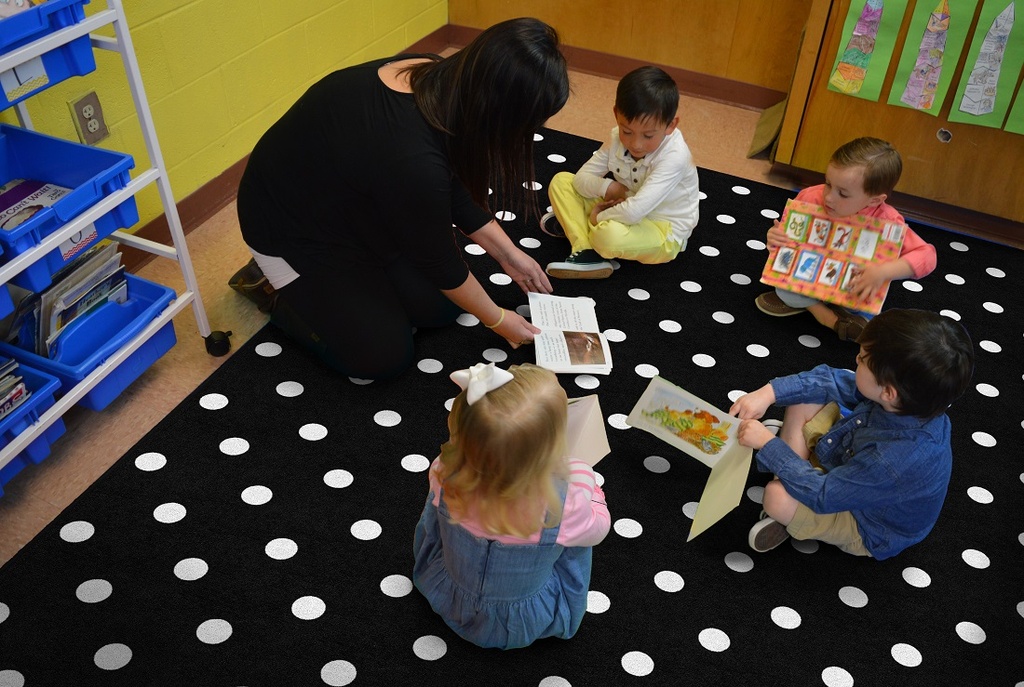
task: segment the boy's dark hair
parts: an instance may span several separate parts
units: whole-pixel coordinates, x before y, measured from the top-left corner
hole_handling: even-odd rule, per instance
[[[619,81],[616,91],[615,109],[629,122],[651,118],[660,123],[667,124],[676,116],[679,100],[678,84],[663,70],[654,66],[644,66],[630,72]]]
[[[883,312],[868,323],[858,340],[866,355],[865,363],[872,372],[880,385],[893,387],[898,395],[898,414],[928,419],[942,414],[951,403],[965,392],[971,380],[974,364],[974,352],[971,339],[962,325],[946,317],[930,311],[910,309],[894,309]]]
[[[487,208],[489,187],[493,183],[503,194],[505,202],[524,201],[528,209],[536,212],[535,194],[524,192],[523,183],[533,179],[533,142],[535,134],[547,120],[565,105],[570,91],[566,60],[559,49],[559,37],[554,28],[537,19],[519,17],[490,26],[458,52],[440,61],[419,64],[409,69],[411,86],[417,106],[430,125],[446,134],[450,164],[477,203]]]
[[[889,143],[880,139],[868,137],[861,137],[844,144],[834,152],[829,162],[841,168],[860,166],[864,167],[864,190],[867,195],[872,196],[892,193],[902,173],[902,161],[899,152]]]

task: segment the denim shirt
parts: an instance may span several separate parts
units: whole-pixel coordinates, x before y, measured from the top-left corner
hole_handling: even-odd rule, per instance
[[[817,513],[852,512],[867,550],[878,560],[891,557],[926,537],[936,522],[948,488],[952,464],[949,418],[944,414],[929,420],[891,413],[857,392],[854,372],[821,365],[809,371],[771,380],[778,405],[834,402],[852,411],[837,422],[821,439],[814,450],[826,473],[821,474],[780,439],[772,439],[755,455],[759,468],[777,475],[790,495]]]

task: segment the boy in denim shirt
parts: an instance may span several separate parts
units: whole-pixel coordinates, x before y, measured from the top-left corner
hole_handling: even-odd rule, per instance
[[[856,372],[821,365],[807,372],[779,378],[735,401],[729,413],[741,418],[737,441],[755,450],[758,467],[777,476],[764,490],[764,516],[750,531],[749,542],[754,551],[769,551],[790,537],[828,542],[851,554],[887,559],[922,540],[934,526],[946,494],[951,472],[950,422],[944,410],[967,389],[972,374],[974,355],[971,340],[961,325],[936,313],[920,310],[889,310],[869,321],[859,339]],[[773,403],[786,406],[783,425],[777,437],[758,420]],[[840,415],[840,407],[851,409],[845,417]]]

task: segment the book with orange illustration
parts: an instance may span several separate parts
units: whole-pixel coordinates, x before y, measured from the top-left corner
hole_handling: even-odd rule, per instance
[[[654,377],[628,416],[627,421],[630,426],[650,433],[708,466],[711,471],[700,500],[687,541],[691,540],[734,509],[740,502],[749,472],[752,450],[739,444],[736,436],[739,420],[685,390],[660,377]]]

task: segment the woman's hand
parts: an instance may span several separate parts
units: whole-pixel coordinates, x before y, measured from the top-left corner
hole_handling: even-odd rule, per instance
[[[505,273],[515,281],[525,293],[534,292],[547,294],[552,293],[553,289],[549,279],[543,269],[534,259],[515,246],[506,249],[500,256],[495,256]]]
[[[522,345],[532,343],[535,336],[540,330],[514,311],[505,310],[505,314],[499,325],[491,328],[497,333],[505,338],[514,350]]]

